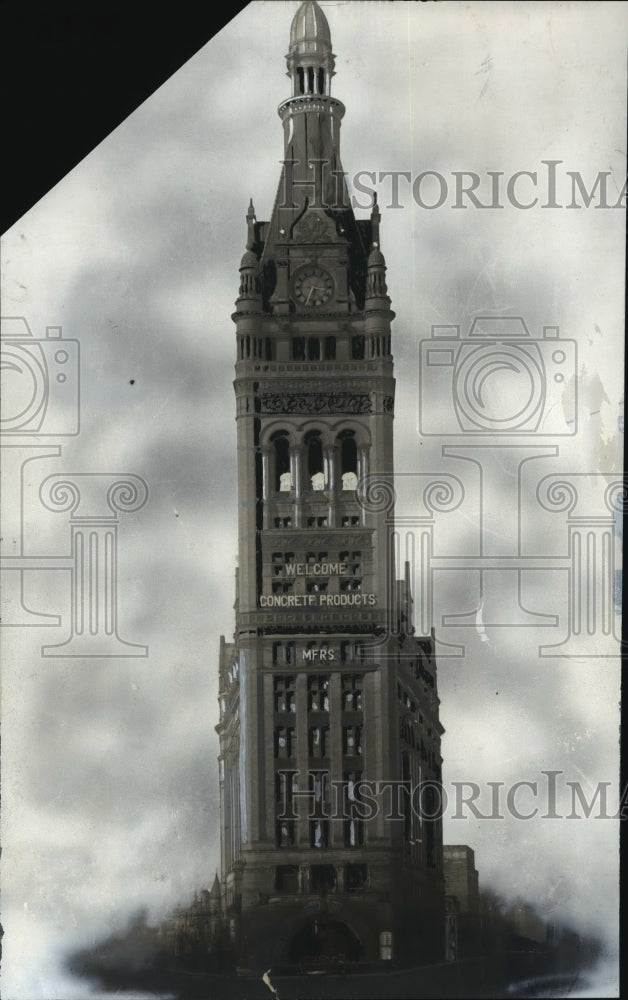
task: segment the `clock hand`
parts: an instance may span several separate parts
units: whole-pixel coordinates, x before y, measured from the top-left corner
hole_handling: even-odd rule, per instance
[[[325,290],[324,289],[323,287],[316,286],[312,286],[310,290],[310,292],[306,301],[306,305],[309,301],[310,296],[313,292],[317,292],[321,293]]]

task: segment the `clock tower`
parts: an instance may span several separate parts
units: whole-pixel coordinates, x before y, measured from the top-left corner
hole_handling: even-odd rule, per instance
[[[441,958],[445,939],[441,822],[434,802],[441,777],[440,736],[433,636],[414,635],[408,585],[397,580],[393,545],[393,423],[395,386],[391,348],[392,313],[380,243],[380,215],[376,202],[367,220],[354,218],[339,155],[340,126],[346,108],[330,94],[335,62],[328,23],[316,0],[305,0],[293,18],[287,64],[292,93],[278,108],[284,135],[284,152],[278,192],[269,221],[259,221],[251,201],[246,217],[247,237],[234,318],[236,329],[235,381],[238,469],[238,564],[234,642],[221,640],[219,694],[222,918],[229,930],[240,968],[265,969],[272,965],[326,967],[336,962],[429,961]]]

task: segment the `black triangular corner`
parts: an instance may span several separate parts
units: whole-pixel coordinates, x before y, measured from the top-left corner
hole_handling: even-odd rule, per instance
[[[200,4],[188,1],[174,5],[55,3],[1,3],[0,14],[3,43],[3,76],[8,88],[3,105],[4,191],[0,231],[4,232],[71,170],[86,155],[248,4],[241,0],[218,5]]]

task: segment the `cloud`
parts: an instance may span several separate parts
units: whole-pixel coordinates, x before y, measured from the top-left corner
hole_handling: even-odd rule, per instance
[[[38,337],[54,322],[81,342],[82,431],[64,444],[62,459],[41,459],[25,515],[32,552],[70,553],[67,521],[43,510],[37,498],[37,478],[58,471],[134,472],[149,482],[150,500],[140,512],[119,516],[120,631],[123,638],[150,646],[147,659],[72,660],[40,658],[41,643],[62,641],[58,629],[8,629],[3,644],[3,790],[5,990],[15,1000],[86,995],[59,972],[63,953],[110,934],[143,904],[155,920],[210,881],[219,862],[216,721],[218,635],[232,633],[236,550],[234,352],[233,306],[246,236],[244,217],[251,193],[261,220],[270,213],[278,179],[283,137],[274,108],[287,94],[283,60],[292,6],[264,2],[248,8],[80,164],[4,238],[5,310],[26,315]],[[617,94],[619,41],[611,6],[596,4],[595,17],[576,5],[382,5],[327,5],[338,59],[334,91],[347,105],[341,152],[350,177],[363,170],[440,171],[450,184],[452,170],[538,169],[540,159],[554,157],[590,178],[614,157],[624,97]],[[398,394],[395,427],[398,471],[464,469],[469,498],[475,488],[467,462],[444,464],[438,440],[418,437],[418,344],[434,323],[459,323],[466,332],[475,314],[495,309],[523,315],[537,338],[543,324],[560,324],[562,337],[576,338],[588,371],[598,373],[613,409],[622,390],[617,362],[620,212],[426,211],[407,198],[401,210],[386,208],[383,197],[382,242],[396,317],[393,336]],[[595,782],[616,778],[618,673],[612,662],[538,660],[544,629],[498,630],[487,624],[488,645],[471,629],[441,629],[442,638],[469,644],[465,661],[441,659],[439,673],[446,781],[535,780],[544,766]],[[524,889],[582,927],[602,930],[611,947],[616,940],[617,825],[593,820],[567,824],[469,821],[447,821],[446,836],[475,846],[481,881],[513,896]],[[537,611],[566,610],[560,580],[547,574],[530,585],[526,600]],[[475,582],[461,577],[447,581],[441,611],[477,609]],[[448,545],[462,546],[477,524],[477,502],[442,526]],[[66,581],[32,590],[67,614]],[[536,553],[548,545],[548,527],[529,516],[527,544]],[[578,470],[580,441],[562,440],[560,461]],[[603,340],[586,343],[597,323]]]

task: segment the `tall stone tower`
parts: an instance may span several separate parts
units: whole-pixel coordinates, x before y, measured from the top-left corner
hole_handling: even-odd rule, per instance
[[[335,62],[328,23],[316,1],[305,0],[293,18],[287,62],[292,94],[278,108],[284,134],[284,157],[277,197],[269,222],[258,221],[252,202],[247,213],[247,238],[235,311],[239,560],[234,643],[221,640],[219,702],[222,877],[222,909],[241,967],[331,965],[336,961],[435,960],[444,953],[444,899],[441,825],[434,802],[441,764],[433,637],[414,636],[408,585],[396,580],[392,531],[394,382],[391,349],[391,312],[379,235],[380,213],[375,203],[369,220],[356,221],[347,194],[339,153],[340,125],[346,108],[330,94]]]

